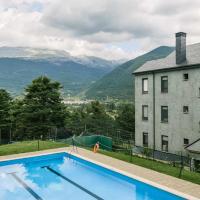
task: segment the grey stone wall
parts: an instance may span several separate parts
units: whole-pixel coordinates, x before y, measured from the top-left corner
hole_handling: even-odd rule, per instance
[[[155,73],[155,128],[156,142],[155,146],[157,150],[161,150],[161,135],[167,135],[169,140],[169,152],[173,153],[180,154],[181,150],[184,156],[188,153],[184,150],[183,139],[188,138],[190,143],[200,138],[200,98],[199,94],[200,82],[200,68],[193,69],[184,70],[174,71],[159,73]],[[149,147],[152,148],[153,146],[153,74],[148,74],[146,75],[139,75],[135,76],[135,114],[136,124],[135,131],[136,139],[135,144],[142,147],[142,132],[148,132],[149,136]],[[161,76],[168,76],[168,93],[161,93]],[[168,106],[168,123],[161,123],[161,106]],[[142,105],[148,105],[148,114],[149,121],[142,121]],[[148,77],[148,94],[142,94],[142,78]],[[184,115],[183,111],[183,106],[189,106],[189,113]],[[188,73],[189,77],[188,81],[184,81],[183,76],[184,73]]]

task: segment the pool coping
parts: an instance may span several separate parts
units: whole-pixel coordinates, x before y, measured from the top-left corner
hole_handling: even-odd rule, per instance
[[[99,161],[91,157],[94,157],[94,153],[88,150],[83,149],[81,148],[77,148],[77,151],[75,151],[70,147],[64,147],[66,148],[62,148],[47,150],[19,154],[15,154],[6,156],[0,156],[0,162],[2,161],[6,161],[20,159],[30,157],[40,156],[44,155],[48,155],[56,153],[66,153],[71,154],[75,156],[90,162],[106,168],[116,172],[147,184],[157,188],[168,192],[189,200],[199,200],[200,196],[194,196],[187,193],[192,193],[190,192],[184,192],[180,191],[180,188],[176,189],[172,188],[173,187],[166,186],[161,183],[159,183],[137,175],[132,172],[127,171],[129,170],[120,169],[116,167],[112,166],[103,161]],[[132,164],[101,154],[95,154],[96,157],[100,157],[102,158],[104,157],[112,162],[113,161],[118,162],[120,167],[120,163],[124,165],[125,164],[128,166],[134,166],[142,170],[146,170],[156,176],[159,174],[159,176],[168,176],[173,182],[173,179],[178,179],[175,181],[185,182],[185,184],[188,184],[188,189],[189,189],[193,186],[197,186],[200,191],[200,186],[196,184],[173,177],[148,169]]]

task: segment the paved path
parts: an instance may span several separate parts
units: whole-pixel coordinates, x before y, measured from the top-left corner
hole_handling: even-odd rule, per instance
[[[108,168],[119,172],[123,174],[144,182],[155,186],[184,197],[188,199],[195,200],[200,200],[200,185],[194,184],[190,182],[186,181],[153,171],[153,170],[148,169],[132,164],[113,158],[100,154],[96,154],[90,151],[84,149],[78,148],[78,150],[73,152],[71,147],[66,147],[68,148],[63,148],[47,150],[36,152],[27,153],[5,156],[0,156],[0,160],[7,160],[30,156],[40,155],[44,154],[48,154],[56,152],[68,152],[80,157]]]

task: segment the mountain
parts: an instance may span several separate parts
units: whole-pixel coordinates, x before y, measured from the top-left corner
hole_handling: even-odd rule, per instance
[[[173,47],[161,46],[147,53],[129,61],[115,68],[115,69],[93,84],[91,86],[85,93],[86,98],[93,99],[105,99],[109,97],[110,98],[119,99],[130,100],[134,98],[134,77],[131,73],[141,66],[146,62],[152,60],[163,58],[169,55],[174,49]]]
[[[110,68],[110,70],[111,70],[116,66],[123,63],[125,61],[121,60],[108,60],[92,56],[82,56],[76,57],[72,56],[67,52],[63,50],[57,50],[41,48],[20,47],[8,47],[4,46],[6,47],[0,47],[0,58],[21,58],[29,60],[29,59],[34,60],[46,60],[54,62],[58,61],[59,62],[69,60],[89,67],[98,68],[102,67],[103,68]]]
[[[111,70],[123,63],[124,63],[124,60],[107,60],[100,58],[92,56],[82,56],[78,57],[74,57],[74,61],[81,64],[86,65],[90,67],[96,68],[94,67],[100,68],[98,67],[105,68],[110,68]]]
[[[85,56],[75,57],[64,51],[34,48],[18,47],[0,47],[0,88],[5,88],[14,95],[18,95],[22,93],[24,88],[28,84],[30,84],[33,79],[41,75],[46,75],[55,80],[59,81],[64,87],[63,91],[65,95],[76,95],[87,89],[91,84],[95,82],[106,74],[113,70],[121,62],[117,62],[101,59],[101,58]]]

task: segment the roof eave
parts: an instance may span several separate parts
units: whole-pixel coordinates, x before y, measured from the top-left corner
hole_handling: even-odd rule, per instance
[[[163,72],[174,71],[187,69],[189,67],[191,68],[189,69],[196,68],[200,67],[200,63],[198,63],[196,64],[184,65],[178,66],[167,68],[158,69],[143,71],[136,72],[138,71],[136,71],[131,74],[136,75],[138,75],[152,73]]]
[[[185,149],[186,149],[194,144],[199,141],[200,141],[200,138],[196,140],[190,144],[186,146],[185,145]]]

